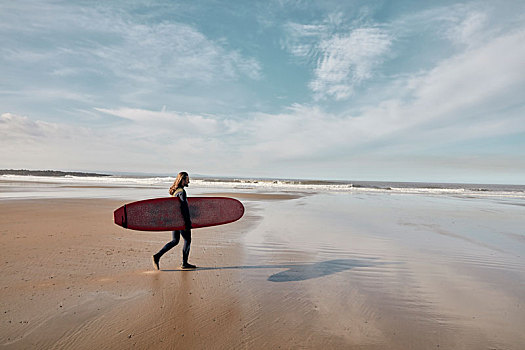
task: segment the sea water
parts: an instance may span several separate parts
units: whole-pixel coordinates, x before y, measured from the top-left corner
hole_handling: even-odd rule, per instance
[[[308,180],[268,179],[192,177],[190,187],[198,192],[205,192],[211,190],[223,190],[270,192],[328,192],[360,194],[371,193],[423,194],[433,196],[440,195],[479,198],[492,198],[525,200],[525,185],[471,184],[437,183],[358,181],[330,181]],[[175,177],[121,176],[62,176],[58,177],[42,176],[0,175],[0,199],[33,198],[69,198],[73,197],[106,198],[136,198],[156,196],[165,196]]]

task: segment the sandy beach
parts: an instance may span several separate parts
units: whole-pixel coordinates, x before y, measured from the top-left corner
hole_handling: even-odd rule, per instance
[[[0,200],[0,236],[2,251],[0,347],[8,349],[181,349],[270,349],[275,348],[394,349],[522,349],[525,345],[525,270],[524,205],[520,203],[463,198],[376,194],[224,192],[220,193],[243,200],[247,214],[233,224],[194,230],[190,261],[200,266],[196,271],[180,271],[181,247],[176,247],[161,259],[161,271],[153,270],[150,257],[170,239],[170,232],[143,232],[126,230],[113,224],[112,211],[128,201],[122,199],[86,198]]]

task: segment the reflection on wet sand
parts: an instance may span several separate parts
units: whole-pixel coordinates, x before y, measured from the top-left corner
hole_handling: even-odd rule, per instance
[[[178,271],[183,272],[211,271],[224,270],[238,270],[261,269],[269,270],[274,269],[286,269],[284,271],[274,274],[268,277],[268,281],[275,282],[295,282],[318,278],[326,276],[356,268],[372,267],[387,264],[373,259],[364,260],[350,259],[336,259],[327,261],[310,263],[279,264],[271,265],[234,266],[212,267],[199,267],[196,269],[161,269],[161,271],[170,272]]]

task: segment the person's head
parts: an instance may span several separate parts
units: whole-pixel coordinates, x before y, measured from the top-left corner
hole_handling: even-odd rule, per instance
[[[180,172],[177,176],[175,182],[174,180],[174,184],[170,187],[169,191],[170,195],[173,195],[177,188],[183,188],[188,186],[190,181],[189,180],[189,176],[187,172]]]

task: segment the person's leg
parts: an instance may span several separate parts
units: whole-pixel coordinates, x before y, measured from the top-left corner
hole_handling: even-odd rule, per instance
[[[189,253],[190,253],[191,239],[191,230],[187,230],[185,231],[181,231],[182,236],[184,240],[184,244],[182,254],[183,252],[183,258],[182,267],[185,268],[195,268],[195,266],[191,264],[188,263]]]
[[[174,247],[179,243],[180,239],[180,231],[172,231],[172,240],[165,245],[156,255],[160,258],[163,255],[168,251]]]
[[[180,231],[172,231],[172,241],[168,242],[160,251],[153,255],[153,263],[154,266],[158,271],[159,267],[159,261],[162,255],[163,255],[178,244],[180,240]]]

